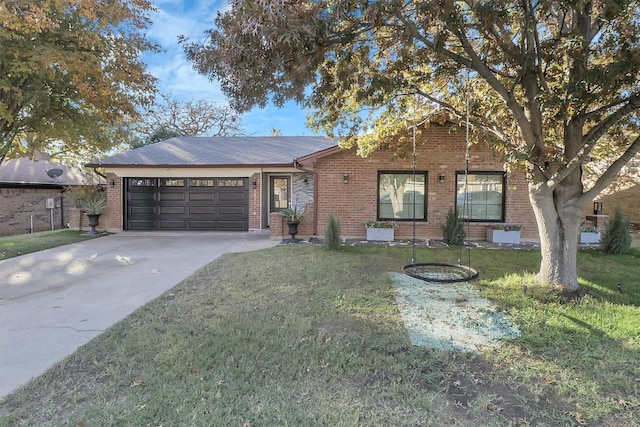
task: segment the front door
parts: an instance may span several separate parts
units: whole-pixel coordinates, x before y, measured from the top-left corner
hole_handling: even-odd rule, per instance
[[[286,176],[270,176],[270,212],[277,212],[290,207],[291,190],[290,177]]]

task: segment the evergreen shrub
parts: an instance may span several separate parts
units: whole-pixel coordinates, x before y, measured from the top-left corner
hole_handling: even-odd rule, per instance
[[[620,207],[616,206],[614,216],[608,223],[602,236],[601,242],[601,246],[604,251],[605,252],[613,254],[623,254],[630,248],[632,239],[628,226],[630,221],[630,217],[624,218]]]
[[[338,250],[341,245],[341,228],[340,223],[331,213],[328,218],[327,225],[325,231],[325,246],[330,250]]]
[[[466,234],[464,228],[464,222],[462,217],[458,215],[457,211],[453,208],[450,208],[447,214],[445,224],[441,226],[444,242],[450,245],[463,245]]]

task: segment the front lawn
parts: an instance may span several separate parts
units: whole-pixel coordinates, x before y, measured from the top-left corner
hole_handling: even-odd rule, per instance
[[[0,237],[0,260],[6,259],[59,246],[65,245],[93,238],[98,236],[85,236],[86,231],[64,229],[66,230],[60,230],[10,236]]]
[[[477,355],[431,350],[412,346],[400,318],[388,272],[399,271],[411,258],[410,248],[363,246],[347,247],[336,253],[310,244],[282,246],[264,251],[225,255],[112,328],[0,403],[0,425],[254,426],[520,426],[640,426],[640,286],[640,252],[637,248],[618,258],[593,249],[579,252],[579,268],[584,296],[576,301],[564,301],[554,289],[537,286],[530,277],[540,263],[538,251],[473,249],[472,262],[482,275],[475,285],[523,329],[523,337]],[[445,249],[419,249],[418,262],[456,262],[459,252]],[[617,292],[617,283],[623,283],[625,294]]]

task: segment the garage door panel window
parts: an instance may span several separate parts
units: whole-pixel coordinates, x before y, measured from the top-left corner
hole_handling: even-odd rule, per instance
[[[189,182],[189,186],[192,187],[213,187],[214,185],[214,180],[212,179],[190,179]]]
[[[244,179],[219,179],[217,184],[221,187],[243,187],[245,184]]]
[[[185,185],[185,180],[183,179],[161,179],[159,184],[163,187],[184,187]]]
[[[426,220],[426,193],[427,171],[412,173],[414,172],[385,172],[378,173],[378,219],[385,220]]]
[[[135,179],[135,178],[129,180],[129,185],[132,187],[155,187],[156,179]]]
[[[480,172],[468,173],[466,177],[464,172],[458,172],[456,175],[456,206],[457,210],[462,217],[468,221],[503,222],[505,217],[504,208],[505,192],[504,194],[506,176],[504,172]],[[465,188],[465,181],[467,185]]]

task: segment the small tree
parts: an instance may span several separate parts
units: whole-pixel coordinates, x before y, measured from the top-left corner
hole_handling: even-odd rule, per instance
[[[464,228],[464,222],[461,216],[460,217],[454,208],[450,208],[447,214],[445,224],[441,227],[444,242],[450,245],[462,245],[466,236]]]
[[[330,250],[338,250],[341,245],[340,239],[341,241],[341,228],[340,223],[331,213],[328,218],[327,225],[325,231],[325,246]]]
[[[630,247],[632,238],[630,233],[628,230],[628,225],[630,221],[630,217],[624,218],[620,207],[616,206],[614,216],[607,225],[602,238],[602,248],[605,252],[613,254],[624,254]]]

